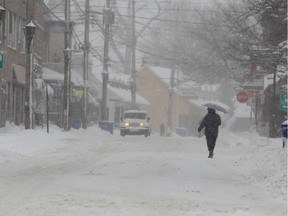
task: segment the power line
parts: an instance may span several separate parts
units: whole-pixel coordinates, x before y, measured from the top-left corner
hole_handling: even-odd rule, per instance
[[[185,4],[189,4],[204,5],[214,5],[214,3],[205,2],[193,1],[195,2],[191,1],[183,1],[181,0],[181,3]],[[178,3],[179,4],[180,2],[176,0],[177,1],[168,1],[170,2],[164,1],[157,1],[157,3],[162,4],[174,4]],[[155,1],[149,0],[137,0],[137,3],[155,3]],[[127,2],[127,0],[117,0],[117,2]]]
[[[62,0],[62,1],[54,6],[55,7],[49,8],[49,10],[53,10],[60,6],[60,5],[64,3],[65,0]]]

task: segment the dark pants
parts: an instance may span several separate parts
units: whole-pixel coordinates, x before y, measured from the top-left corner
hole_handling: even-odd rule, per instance
[[[208,149],[208,151],[213,153],[214,149],[216,144],[217,136],[206,136],[206,140]]]

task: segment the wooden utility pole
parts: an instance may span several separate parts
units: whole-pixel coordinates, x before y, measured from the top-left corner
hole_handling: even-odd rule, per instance
[[[170,86],[168,90],[169,95],[168,102],[168,107],[167,114],[168,118],[167,125],[167,134],[169,137],[172,132],[172,128],[173,110],[173,98],[174,94],[175,80],[175,65],[173,64],[171,68],[170,81]]]
[[[273,85],[272,103],[269,104],[270,108],[269,123],[269,137],[273,138],[277,137],[277,126],[278,128],[277,121],[277,116],[279,104],[277,104],[277,92],[276,87],[277,89],[277,83],[276,79],[277,75],[277,63],[272,63],[271,65],[271,69],[270,69],[273,74],[273,82],[272,87]],[[276,60],[276,57],[275,58]]]
[[[83,123],[82,127],[85,129],[87,128],[88,124],[87,114],[88,112],[88,72],[89,48],[90,50],[89,41],[89,35],[90,15],[90,8],[89,10],[90,4],[90,0],[86,0],[85,9],[85,33],[84,40],[83,65],[83,74],[84,88],[84,92],[83,96],[84,98],[83,117]]]
[[[64,48],[64,81],[63,102],[63,127],[66,132],[70,129],[69,116],[70,118],[70,101],[71,81],[71,72],[70,68],[71,52],[71,36],[70,9],[70,0],[65,0],[65,21],[66,25],[65,27]]]
[[[24,100],[24,119],[25,129],[33,129],[34,125],[33,99],[33,40],[35,33],[36,26],[34,24],[32,20],[34,19],[34,12],[35,2],[31,0],[26,1],[26,14],[28,20],[30,20],[28,24],[25,27],[24,31],[25,35],[26,49],[26,67],[25,79]]]
[[[172,122],[173,116],[173,101],[175,82],[175,67],[176,62],[174,62],[176,58],[175,54],[176,50],[175,44],[177,40],[178,23],[179,9],[180,8],[177,8],[175,33],[175,37],[172,52],[173,52],[172,54],[173,58],[171,62],[171,67],[170,82],[170,86],[168,90],[169,95],[168,104],[167,117],[168,115],[167,126],[167,133],[169,136],[172,132],[173,120]]]
[[[132,0],[132,6],[131,25],[131,32],[132,36],[131,41],[131,81],[130,85],[131,91],[131,109],[136,109],[136,50],[135,52],[136,46],[135,27],[135,0]]]
[[[24,107],[24,119],[25,129],[32,129],[33,127],[33,116],[32,103],[33,105],[32,98],[32,51],[32,44],[33,36],[31,35],[26,35],[28,34],[25,35],[26,41],[26,54],[25,52],[26,58],[26,64],[25,68],[26,68],[25,78],[25,82],[24,99],[25,100]]]
[[[5,15],[6,11],[5,6],[6,8],[5,0],[4,0],[2,5],[0,5],[0,15],[1,29],[1,33],[0,37],[2,41],[1,52],[2,61],[4,64],[4,55],[6,48],[5,31]],[[3,91],[2,93],[2,88],[0,88],[0,126],[4,126],[6,121],[5,113],[5,109],[3,109],[3,101],[2,97]],[[2,73],[4,73],[0,71],[0,86],[2,86]],[[0,70],[4,70],[5,68],[3,64],[2,67]],[[9,115],[9,119],[11,122],[11,118]]]
[[[108,72],[109,52],[109,47],[110,27],[114,22],[114,14],[111,9],[110,4],[110,0],[106,0],[106,6],[103,12],[103,24],[105,25],[104,34],[105,39],[104,42],[104,51],[103,62],[102,81],[102,92],[101,111],[101,120],[108,120],[107,107],[107,87],[109,76]]]

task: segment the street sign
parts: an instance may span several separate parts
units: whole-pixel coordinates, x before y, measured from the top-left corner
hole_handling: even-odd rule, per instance
[[[0,69],[1,71],[4,67],[4,52],[2,51],[0,51]]]
[[[237,93],[236,97],[238,102],[242,103],[246,103],[249,98],[249,96],[246,92],[242,91],[241,91]]]
[[[287,91],[283,88],[280,90],[280,110],[283,111],[287,111],[288,107]]]

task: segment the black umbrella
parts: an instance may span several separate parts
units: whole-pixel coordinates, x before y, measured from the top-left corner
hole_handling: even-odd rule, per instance
[[[221,112],[225,113],[229,112],[226,110],[228,109],[224,107],[219,104],[214,103],[211,102],[203,104],[203,106],[216,110]]]

